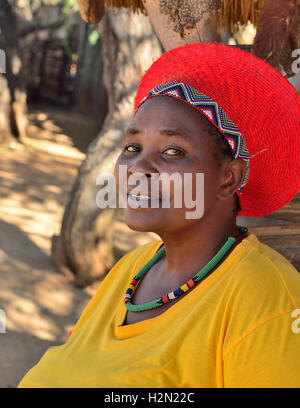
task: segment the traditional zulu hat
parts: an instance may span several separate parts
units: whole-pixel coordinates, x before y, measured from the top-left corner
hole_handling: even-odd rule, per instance
[[[230,145],[235,158],[241,158],[247,162],[247,170],[243,182],[237,193],[239,195],[242,209],[237,215],[262,217],[282,207],[296,195],[300,188],[300,97],[292,86],[278,71],[254,55],[233,47],[215,43],[196,43],[176,48],[167,52],[154,62],[142,78],[135,98],[134,113],[144,101],[157,95],[166,95],[182,100],[201,112],[218,128]]]

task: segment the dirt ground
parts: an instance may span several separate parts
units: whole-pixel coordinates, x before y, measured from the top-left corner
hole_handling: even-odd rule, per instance
[[[59,233],[62,215],[79,166],[83,159],[88,145],[98,132],[99,124],[95,121],[79,114],[75,111],[39,105],[31,107],[29,117],[30,122],[29,135],[24,146],[16,143],[0,147],[1,158],[0,167],[0,309],[2,309],[2,326],[5,319],[5,333],[0,333],[0,365],[1,369],[0,388],[16,387],[23,376],[41,357],[50,346],[65,343],[69,330],[73,327],[84,308],[98,287],[100,282],[84,289],[75,288],[61,275],[57,273],[51,262],[51,236]],[[126,242],[126,231],[120,222],[120,242]],[[147,237],[139,241],[137,236],[136,246],[147,241]]]

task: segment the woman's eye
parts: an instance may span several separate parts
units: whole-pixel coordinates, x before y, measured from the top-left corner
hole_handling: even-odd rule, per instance
[[[124,149],[125,152],[134,152],[138,151],[138,147],[133,145],[127,145],[129,146],[125,146]]]
[[[184,153],[180,150],[175,148],[168,148],[170,149],[166,149],[164,152],[164,153],[168,152],[170,152],[166,154],[168,155],[173,156],[178,156]]]
[[[165,150],[164,149],[163,154],[165,154],[168,156],[179,157],[183,155],[184,155],[184,153],[183,151],[176,148],[169,148]],[[132,153],[141,151],[140,150],[140,148],[138,146],[132,145],[126,145],[123,150],[125,152]]]

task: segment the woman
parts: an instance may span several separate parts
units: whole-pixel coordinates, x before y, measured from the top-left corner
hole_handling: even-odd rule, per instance
[[[204,174],[202,217],[188,219],[186,206],[179,208],[174,205],[178,193],[187,191],[172,184],[169,196],[171,208],[164,208],[161,188],[156,197],[150,188],[142,190],[138,199],[128,182],[128,207],[124,209],[125,222],[134,230],[156,232],[162,239],[144,245],[128,253],[113,267],[84,311],[65,345],[50,348],[35,367],[30,370],[20,383],[21,387],[300,387],[300,363],[298,359],[300,336],[295,329],[295,314],[300,307],[300,275],[284,257],[236,225],[236,215],[263,216],[283,206],[293,198],[300,188],[299,167],[300,102],[296,91],[278,72],[257,58],[240,50],[223,45],[202,43],[184,46],[168,52],[154,62],[142,79],[135,100],[135,113],[124,137],[123,150],[117,162],[115,174],[118,181],[120,165],[126,166],[128,180],[133,176],[141,180],[153,180],[162,174],[184,176],[191,173],[193,197],[197,196],[196,174]],[[156,208],[129,205],[135,200],[148,205],[152,198],[160,203]]]

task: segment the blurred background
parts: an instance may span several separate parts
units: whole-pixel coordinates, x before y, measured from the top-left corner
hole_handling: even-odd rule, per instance
[[[135,92],[141,75],[161,53],[185,43],[217,41],[252,52],[278,69],[299,92],[300,86],[300,8],[297,0],[77,0],[0,0],[0,307],[0,387],[14,387],[50,346],[63,343],[104,276],[118,259],[128,251],[158,237],[154,234],[132,232],[125,224],[119,209],[99,210],[95,200],[97,192],[96,178],[99,173],[113,170],[114,163],[120,152],[122,136],[131,116]],[[298,194],[291,203],[267,217],[246,219],[239,216],[239,223],[247,226],[262,240],[283,254],[300,270],[300,198]]]

